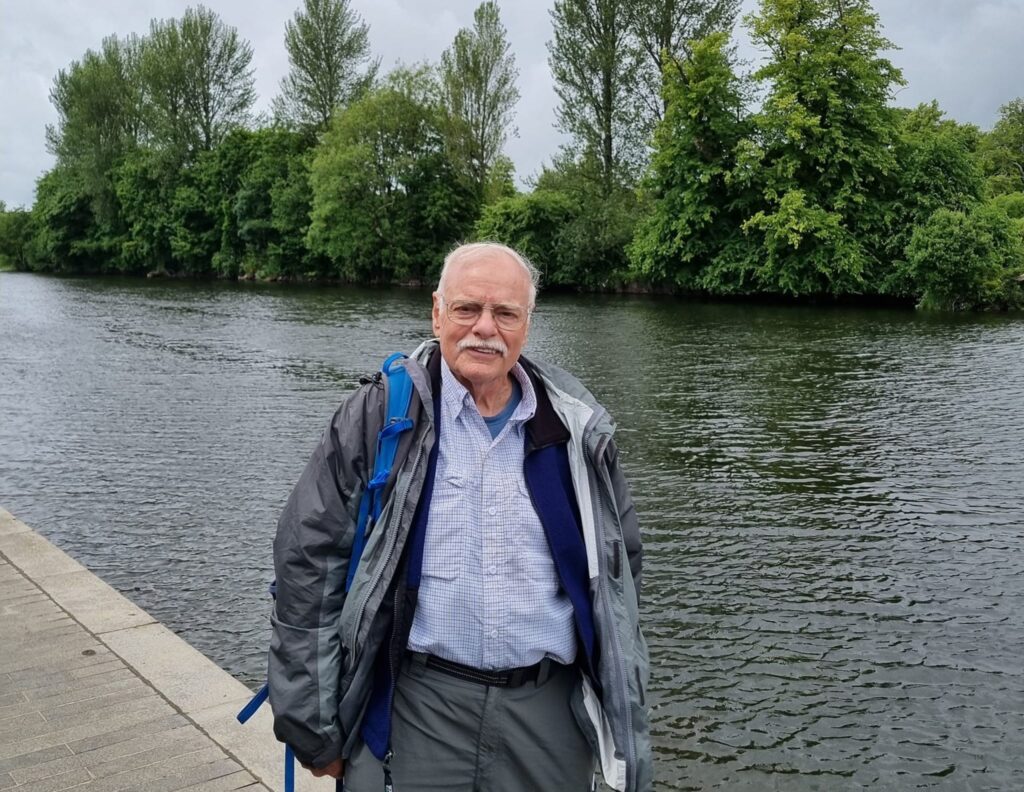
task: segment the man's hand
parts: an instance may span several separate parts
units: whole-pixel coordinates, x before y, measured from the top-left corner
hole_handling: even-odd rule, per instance
[[[327,776],[340,780],[343,776],[344,769],[343,758],[339,758],[322,768],[316,768],[303,764],[302,766],[311,772],[313,776],[317,778]]]

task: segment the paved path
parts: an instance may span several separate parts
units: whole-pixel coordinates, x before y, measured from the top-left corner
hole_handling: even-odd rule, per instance
[[[281,786],[281,749],[271,735],[267,707],[243,728],[233,718],[250,694],[248,689],[35,532],[0,508],[0,789],[4,792],[54,792],[73,788],[82,792],[172,792],[177,789],[192,792],[268,792]],[[333,790],[333,782],[316,781],[300,772],[300,790]]]

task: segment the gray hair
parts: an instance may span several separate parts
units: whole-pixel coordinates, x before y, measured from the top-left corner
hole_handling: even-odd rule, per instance
[[[436,291],[443,296],[446,278],[451,265],[483,253],[503,253],[515,261],[528,275],[530,284],[529,291],[529,303],[528,307],[531,311],[535,308],[536,296],[541,274],[539,269],[535,266],[524,256],[510,247],[496,242],[489,241],[461,244],[451,250],[446,257],[439,279]]]

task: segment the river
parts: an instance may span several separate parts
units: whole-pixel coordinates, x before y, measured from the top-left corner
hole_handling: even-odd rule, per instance
[[[646,549],[644,619],[652,655],[651,704],[657,787],[666,790],[1016,790],[1024,781],[1024,317],[928,315],[904,311],[695,303],[653,298],[542,295],[527,350],[569,368],[589,384],[619,422],[618,441],[642,522]],[[256,685],[263,675],[271,540],[278,511],[340,398],[392,351],[409,350],[429,333],[427,292],[104,279],[63,279],[2,272],[0,279],[0,504],[35,527],[243,681]]]

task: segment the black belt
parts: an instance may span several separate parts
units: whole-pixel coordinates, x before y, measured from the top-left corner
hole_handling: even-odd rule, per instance
[[[431,655],[425,655],[425,666],[453,677],[480,684],[501,687],[515,688],[527,683],[537,681],[543,682],[549,675],[553,666],[559,666],[556,662],[546,658],[534,665],[506,670],[483,670]]]

